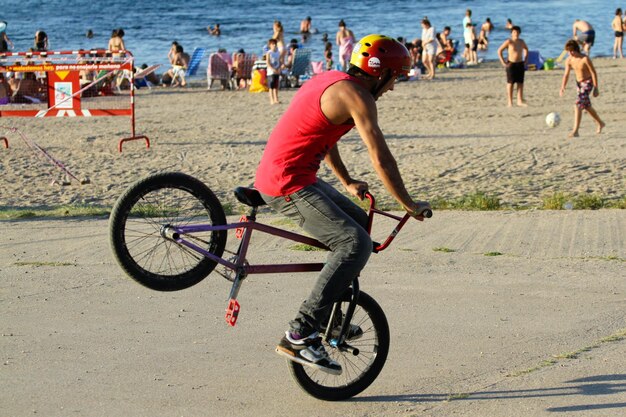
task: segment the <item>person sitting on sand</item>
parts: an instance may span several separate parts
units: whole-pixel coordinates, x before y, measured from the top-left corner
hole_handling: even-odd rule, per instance
[[[422,55],[423,51],[422,44],[422,39],[416,38],[410,43],[410,47],[406,49],[408,49],[410,54],[411,60],[411,68],[418,68],[422,72],[425,68],[422,61]]]
[[[187,69],[189,62],[190,58],[188,54],[184,52],[184,48],[179,44],[175,44],[175,50],[176,52],[173,59],[172,68],[167,71],[166,75],[171,77],[171,87],[186,86],[185,73]]]
[[[565,63],[565,70],[560,91],[560,96],[563,96],[571,70],[575,71],[577,86],[577,96],[574,108],[574,126],[572,132],[567,136],[572,137],[579,137],[578,132],[582,116],[583,109],[593,118],[597,125],[596,133],[600,134],[605,125],[591,104],[589,95],[593,91],[594,98],[599,95],[597,74],[590,58],[581,53],[579,45],[576,40],[569,40],[565,45],[565,50],[569,53],[569,57]]]
[[[13,72],[6,72],[5,75],[6,80],[11,89],[12,92],[16,91],[19,87],[19,84],[22,77],[23,77],[23,73]],[[16,61],[15,65],[20,65],[20,63]]]
[[[448,44],[449,37],[451,32],[451,28],[449,26],[445,26],[443,31],[441,33],[437,33],[436,36],[438,42],[437,49],[437,55],[438,55],[443,52]]]
[[[507,91],[508,107],[512,107],[513,90],[514,84],[517,84],[517,105],[525,107],[526,105],[523,98],[523,92],[525,68],[528,58],[528,48],[524,40],[520,38],[521,30],[520,26],[514,26],[511,30],[511,37],[503,42],[498,51],[498,56],[501,63],[506,69],[507,79]],[[506,48],[508,55],[506,62],[503,53]]]
[[[11,99],[12,94],[12,90],[5,77],[4,73],[0,73],[0,105],[2,105],[9,104]]]
[[[246,78],[244,73],[245,53],[245,49],[239,49],[233,56],[233,61],[231,73],[231,78],[236,80],[236,89],[246,88]]]
[[[18,87],[13,93],[12,102],[17,103],[40,103],[43,97],[42,95],[44,88],[40,82],[37,79],[34,72],[25,72],[23,79],[20,80]]]
[[[291,42],[288,47],[287,57],[283,66],[283,68],[289,71],[292,70],[293,66],[293,62],[295,57],[295,52],[298,48],[299,47],[297,43],[295,43]]]

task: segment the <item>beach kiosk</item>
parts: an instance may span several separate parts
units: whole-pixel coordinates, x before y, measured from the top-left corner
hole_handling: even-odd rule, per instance
[[[129,51],[83,50],[74,51],[52,51],[14,52],[0,53],[0,83],[12,83],[20,86],[10,97],[2,96],[2,86],[0,86],[0,118],[11,117],[79,117],[124,116],[130,118],[131,135],[118,141],[118,151],[122,153],[122,147],[125,142],[143,139],[148,149],[151,143],[146,135],[137,135],[135,128],[135,96],[133,54]],[[5,147],[9,142],[4,139]]]

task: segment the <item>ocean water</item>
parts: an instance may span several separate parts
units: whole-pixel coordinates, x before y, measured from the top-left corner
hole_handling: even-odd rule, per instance
[[[329,1],[325,0],[307,1],[285,0],[272,1],[242,0],[229,1],[195,0],[162,2],[149,0],[110,0],[104,1],[82,0],[49,1],[35,0],[0,0],[0,20],[8,21],[7,34],[15,44],[15,51],[25,51],[32,47],[35,32],[42,28],[48,35],[51,50],[102,48],[107,46],[112,29],[120,27],[124,29],[126,46],[136,56],[136,64],[167,64],[167,54],[172,41],[177,40],[189,53],[196,47],[206,47],[210,52],[222,47],[231,52],[243,47],[247,52],[260,54],[265,43],[271,37],[273,20],[281,20],[285,29],[285,43],[294,38],[302,41],[298,32],[300,21],[307,16],[312,16],[312,26],[316,31],[305,45],[313,50],[313,60],[323,60],[323,34],[327,33],[333,43],[339,20],[343,18],[358,38],[370,33],[381,33],[396,37],[401,36],[409,40],[421,36],[420,19],[427,15],[438,32],[446,25],[452,28],[452,38],[462,41],[462,21],[466,7],[472,9],[474,22],[480,24],[489,16],[496,27],[491,34],[489,50],[478,55],[488,60],[497,59],[497,48],[510,33],[503,28],[507,18],[522,27],[522,36],[531,50],[539,50],[544,57],[555,57],[559,55],[565,42],[571,35],[571,26],[576,18],[589,21],[596,30],[596,43],[592,51],[592,57],[612,55],[613,35],[611,24],[616,7],[626,8],[626,3],[609,0],[543,0],[537,1],[437,0]],[[208,34],[205,27],[220,23],[223,36],[215,37]],[[89,28],[96,34],[93,39],[87,39],[85,35]],[[338,49],[334,46],[335,57]]]

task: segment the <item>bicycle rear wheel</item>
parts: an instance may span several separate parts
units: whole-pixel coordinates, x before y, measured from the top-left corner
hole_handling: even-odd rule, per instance
[[[119,198],[113,208],[110,218],[109,227],[111,248],[118,263],[127,274],[136,281],[149,288],[160,291],[172,291],[184,289],[196,284],[205,278],[215,267],[217,263],[200,254],[163,236],[162,231],[163,226],[179,226],[193,224],[224,225],[226,221],[222,206],[210,189],[199,180],[182,173],[159,173],[140,180],[131,185]],[[226,242],[227,231],[214,231],[184,235],[185,239],[192,241],[217,256],[222,256]]]
[[[332,375],[313,368],[289,361],[289,365],[292,376],[304,391],[319,399],[330,401],[337,401],[350,398],[358,394],[371,385],[382,370],[388,354],[390,339],[388,323],[383,310],[373,298],[364,292],[360,292],[356,308],[351,323],[360,327],[363,331],[363,335],[357,339],[348,341],[351,346],[359,350],[358,355],[329,346],[327,341],[322,342],[330,357],[342,365],[342,375]],[[351,297],[347,294],[341,302],[341,311],[346,311]]]

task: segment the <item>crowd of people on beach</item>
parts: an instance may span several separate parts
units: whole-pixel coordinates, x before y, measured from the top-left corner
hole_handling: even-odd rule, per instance
[[[402,37],[397,38],[410,52],[412,69],[408,77],[399,80],[414,79],[429,80],[436,79],[437,68],[473,66],[479,64],[478,51],[488,49],[491,45],[489,39],[495,25],[488,16],[479,25],[472,20],[472,9],[466,9],[458,39],[453,38],[453,25],[445,26],[439,32],[426,15],[421,20],[421,36],[408,40]],[[272,32],[260,56],[265,77],[263,81],[269,93],[271,104],[279,103],[278,94],[282,79],[292,66],[296,50],[303,47],[317,30],[313,28],[311,15],[300,21],[301,39],[293,39],[286,44],[284,28],[280,20],[273,21]],[[522,28],[509,19],[502,25],[511,32],[510,38],[505,40],[498,48],[498,60],[506,68],[507,80],[507,106],[513,106],[513,90],[517,87],[517,106],[526,106],[523,95],[524,73],[528,65],[528,47],[521,37]],[[318,71],[339,70],[346,72],[357,38],[344,19],[340,19],[333,43],[326,32],[321,36],[324,44],[323,60],[315,63]],[[174,41],[167,55],[170,66],[160,77],[153,73],[147,74],[147,80],[157,85],[177,87],[187,86],[185,75],[191,58],[180,43]],[[23,101],[25,97],[37,97],[45,86],[33,84],[31,74],[14,73],[10,74],[0,74],[0,104]],[[241,48],[232,55],[223,50],[218,51],[227,63],[237,89],[248,88],[252,80],[251,71],[244,72],[242,66],[247,53]],[[581,52],[588,57],[596,37],[595,28],[587,21],[578,18],[572,25],[572,39],[581,45]],[[613,58],[623,58],[622,42],[626,24],[626,13],[618,8],[611,23],[615,38],[613,48]],[[113,29],[107,48],[113,55],[126,49],[123,28]],[[50,47],[48,36],[45,31],[39,30],[35,33],[31,51],[47,51]],[[0,52],[7,52],[15,46],[7,33],[7,22],[0,22]],[[222,30],[219,23],[207,26],[207,33],[212,36],[222,36]],[[89,29],[85,37],[92,38],[94,33]],[[593,75],[591,70],[580,76]],[[597,89],[597,80],[593,83]]]

